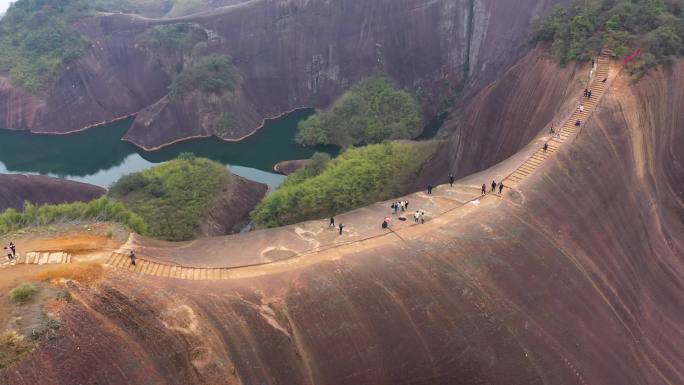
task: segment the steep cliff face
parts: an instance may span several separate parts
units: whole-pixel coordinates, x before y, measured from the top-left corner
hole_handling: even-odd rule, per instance
[[[385,0],[336,2],[321,0],[259,0],[246,2],[176,19],[151,19],[115,14],[102,15],[82,22],[79,27],[92,43],[87,54],[67,68],[47,95],[33,97],[6,84],[0,90],[0,127],[62,133],[142,111],[125,139],[144,147],[153,148],[192,136],[220,135],[226,139],[238,139],[254,131],[266,117],[273,117],[300,107],[325,107],[351,85],[371,74],[386,73],[400,85],[416,92],[429,115],[440,109],[460,91],[466,94],[491,81],[524,54],[523,44],[532,18],[548,9],[553,2],[549,0],[500,1],[486,0],[435,1],[413,0]],[[190,98],[182,103],[169,103],[163,99],[170,81],[158,59],[135,46],[135,36],[153,25],[180,21],[193,22],[205,28],[209,36],[208,51],[228,54],[233,57],[244,81],[235,99],[218,106],[234,113],[238,124],[228,132],[219,132],[197,110],[211,101]],[[17,113],[17,105],[26,107]]]
[[[449,119],[444,123],[443,132],[444,139],[436,155],[423,170],[414,188],[422,188],[429,183],[444,183],[449,172],[461,177],[480,171],[513,155],[530,142],[540,132],[540,128],[548,128],[554,117],[566,115],[580,103],[576,95],[581,95],[588,79],[589,68],[578,68],[574,65],[559,69],[544,53],[542,49],[537,48],[531,51],[500,78],[453,108]]]
[[[23,208],[25,200],[37,205],[46,204],[51,204],[68,203],[82,201],[86,202],[100,197],[106,193],[105,189],[87,184],[67,181],[59,179],[42,176],[10,174],[0,174],[0,212],[8,208],[13,208],[20,211]]]
[[[435,225],[416,226],[397,237],[335,248],[283,263],[235,270],[228,281],[186,281],[112,273],[97,291],[74,289],[76,299],[65,312],[58,336],[12,370],[0,372],[0,379],[11,384],[143,383],[194,384],[527,384],[684,384],[684,159],[681,152],[684,139],[684,61],[656,72],[634,85],[621,78],[613,84],[593,119],[583,128],[577,139],[560,150],[514,191],[490,204],[441,216]],[[523,132],[528,129],[523,125],[511,129]]]

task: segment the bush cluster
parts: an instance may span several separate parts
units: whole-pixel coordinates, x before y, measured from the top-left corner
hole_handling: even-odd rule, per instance
[[[185,154],[179,158],[140,172],[126,175],[110,187],[109,196],[124,203],[134,212],[141,216],[149,226],[148,234],[158,238],[169,240],[187,240],[193,237],[202,222],[207,216],[215,200],[231,182],[231,175],[223,165],[209,160]]]
[[[554,7],[550,15],[537,21],[532,34],[532,41],[550,44],[553,57],[562,65],[572,61],[583,61],[595,56],[605,47],[613,50],[616,55],[623,57],[628,55],[637,49],[641,49],[642,53],[629,65],[630,72],[638,77],[642,75],[650,68],[670,61],[677,56],[684,54],[684,0],[581,0],[568,7],[558,5]]]
[[[155,26],[150,28],[137,37],[137,43],[145,47],[150,50],[158,52],[178,52],[182,53],[192,49],[196,44],[207,40],[206,32],[196,24],[188,23],[178,23],[174,24]]]
[[[16,287],[11,290],[9,294],[9,297],[12,302],[20,304],[28,300],[35,294],[36,290],[35,286],[28,283],[22,283]]]
[[[274,227],[337,214],[375,202],[400,195],[406,188],[433,151],[433,145],[428,142],[387,142],[358,148],[350,148],[333,160],[320,155],[314,157],[307,167],[290,175],[278,189],[262,201],[251,214],[252,219],[257,227]]]
[[[388,78],[376,77],[363,80],[342,95],[328,111],[324,111],[310,117],[299,124],[297,139],[300,143],[309,146],[324,144],[334,144],[344,148],[351,145],[372,144],[379,143],[385,140],[404,139],[412,139],[420,135],[422,130],[419,105],[415,98],[407,92],[396,89]]]
[[[188,92],[198,90],[205,94],[214,94],[221,95],[227,92],[232,92],[235,88],[240,80],[240,76],[238,70],[234,65],[229,57],[225,55],[214,54],[205,56],[199,58],[174,78],[170,88],[171,97],[178,97]]]
[[[129,210],[122,203],[114,202],[104,197],[87,203],[81,202],[65,204],[36,206],[28,202],[25,203],[23,212],[18,212],[13,209],[6,209],[0,216],[0,234],[31,226],[39,226],[76,221],[108,221],[122,223],[138,233],[144,234],[148,228],[141,218]]]

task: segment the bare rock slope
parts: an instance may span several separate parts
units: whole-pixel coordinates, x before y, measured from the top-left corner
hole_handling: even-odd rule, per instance
[[[232,270],[229,280],[197,281],[133,275],[124,270],[113,271],[98,289],[80,289],[66,311],[57,336],[13,369],[0,372],[0,381],[10,384],[145,383],[192,384],[570,384],[684,384],[684,208],[684,130],[684,61],[668,69],[660,69],[633,86],[625,79],[615,80],[590,123],[513,191],[441,216],[433,221],[363,243],[343,245],[285,262]],[[523,133],[529,128],[522,123],[509,129]],[[566,99],[532,101],[563,104]],[[474,178],[472,184],[491,175],[486,172]],[[512,109],[501,109],[505,115],[517,113]],[[192,243],[182,246],[191,255]]]

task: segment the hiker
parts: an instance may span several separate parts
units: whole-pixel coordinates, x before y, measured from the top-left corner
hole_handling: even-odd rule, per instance
[[[432,194],[432,191],[433,187],[430,183],[427,187],[427,194],[430,195]]]
[[[499,185],[499,194],[501,194],[504,187],[504,185],[505,184],[501,183]]]
[[[588,99],[591,99],[592,95],[592,91],[590,90],[589,89],[587,96]]]
[[[602,83],[606,83],[607,81],[607,77],[603,79]]]
[[[553,134],[555,133],[554,124],[552,121],[550,128],[550,133]]]
[[[589,91],[586,87],[584,91],[584,96],[587,97],[589,93]]]
[[[329,228],[330,228],[334,229],[335,227],[335,221],[334,217],[330,217],[330,219]]]
[[[405,202],[405,208],[407,211],[409,206],[409,202],[407,199]]]
[[[581,103],[579,106],[579,112],[582,113],[584,112],[584,107]]]
[[[12,261],[13,260],[13,256],[11,252],[12,251],[8,249],[8,247],[4,246],[6,247],[2,247],[5,249],[7,253],[7,257],[9,261]]]
[[[339,225],[339,235],[342,235],[343,231],[343,228],[346,226],[341,223]]]
[[[575,123],[575,126],[578,127],[581,125],[581,120],[578,119]]]
[[[399,204],[398,206],[398,201],[397,203],[396,201],[392,203],[391,207],[393,211],[393,214],[396,214],[398,210]]]
[[[495,192],[495,191],[497,184],[495,181],[492,181],[491,188],[491,192]]]
[[[486,186],[487,185],[483,184],[481,189],[482,195],[486,194]]]
[[[134,266],[136,266],[136,261],[137,257],[135,253],[131,250],[129,254],[129,257],[131,261],[131,265]]]
[[[424,217],[425,213],[424,211],[420,211],[420,216],[421,224],[424,224],[425,220]]]
[[[413,217],[414,215],[414,220],[417,225],[419,223],[420,215],[419,211],[415,211]]]
[[[595,65],[595,60],[593,59],[591,60],[592,66],[593,69]]]
[[[400,204],[401,211],[404,212],[406,208],[405,205],[406,205],[405,201],[401,201]]]
[[[453,182],[454,184],[455,179],[453,175],[454,174],[449,174],[449,181],[450,187],[453,187]]]
[[[382,223],[381,227],[384,229],[387,229],[389,226],[388,218],[385,218]]]
[[[14,243],[12,242],[10,242],[9,245],[9,247],[12,253],[13,258],[16,258],[16,247]]]
[[[548,148],[548,144],[546,142],[543,147],[543,151],[546,152]]]

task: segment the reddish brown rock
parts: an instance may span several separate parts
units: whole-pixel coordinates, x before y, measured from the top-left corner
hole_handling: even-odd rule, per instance
[[[290,160],[277,163],[274,167],[274,171],[280,173],[284,175],[289,175],[300,169],[304,168],[310,160],[308,159],[303,159],[299,160]]]
[[[45,204],[51,204],[68,203],[82,201],[87,202],[98,198],[102,196],[106,193],[105,189],[92,185],[43,176],[15,174],[0,174],[0,212],[10,207],[20,211],[22,209],[25,201],[38,205]]]

